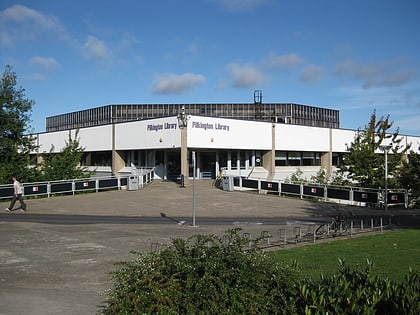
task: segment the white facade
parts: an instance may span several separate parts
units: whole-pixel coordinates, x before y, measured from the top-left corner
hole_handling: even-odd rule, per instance
[[[237,175],[283,179],[299,169],[309,176],[314,174],[322,167],[330,171],[334,168],[332,156],[346,152],[347,145],[352,143],[356,131],[285,124],[198,116],[188,116],[187,128],[180,130],[177,117],[169,117],[83,128],[78,131],[78,139],[85,152],[86,157],[83,163],[87,166],[94,166],[102,171],[115,173],[129,171],[132,164],[138,167],[156,167],[158,176],[165,178],[180,176],[181,166],[184,162],[184,175],[191,177],[192,172],[191,151],[197,152],[197,177],[216,177],[221,170]],[[76,135],[76,130],[36,134],[39,152],[49,152],[53,146],[53,152],[60,152],[68,139],[69,135],[74,139]],[[420,153],[420,137],[410,136],[401,136],[405,145],[411,144],[413,151]],[[183,146],[186,146],[187,158],[182,161],[181,152]],[[183,141],[183,131],[186,141]]]
[[[197,116],[191,116],[188,122],[188,147],[193,148],[201,148],[251,150],[271,150],[272,145],[271,140],[271,123],[251,121],[247,121]]]
[[[86,152],[103,151],[108,151],[112,150],[112,127],[110,124],[105,126],[101,126],[81,129],[78,132],[78,137],[80,144],[85,150]],[[49,133],[41,133],[37,135],[37,141],[39,148],[39,152],[50,152],[51,148],[53,153],[59,153],[65,146],[69,136],[74,140],[76,137],[76,130],[71,130],[69,131],[61,131]]]

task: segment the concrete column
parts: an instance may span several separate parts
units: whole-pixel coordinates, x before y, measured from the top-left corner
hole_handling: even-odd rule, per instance
[[[272,147],[270,151],[266,151],[263,155],[263,167],[268,170],[268,178],[270,179],[274,177],[275,173],[275,128],[275,124],[272,124]]]
[[[122,151],[113,150],[112,153],[112,172],[114,175],[118,175],[119,170],[125,167],[124,152]]]
[[[41,154],[37,154],[36,161],[37,169],[40,170],[41,170],[42,165],[44,161],[43,156]]]
[[[332,175],[332,130],[330,127],[329,132],[329,150],[330,151],[321,153],[321,167],[325,169],[327,178]]]
[[[111,170],[112,168],[112,174],[117,175],[118,175],[118,171],[122,168],[125,167],[125,161],[123,155],[123,151],[117,151],[115,142],[116,142],[115,128],[115,124],[113,124],[112,127],[112,165]]]
[[[180,128],[181,132],[181,175],[184,175],[184,183],[186,186],[189,182],[189,168],[188,157],[187,136],[187,127]]]

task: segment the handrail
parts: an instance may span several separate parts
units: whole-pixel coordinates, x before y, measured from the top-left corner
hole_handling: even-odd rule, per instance
[[[225,178],[229,177],[233,177],[233,186],[241,190],[245,189],[258,191],[259,193],[264,192],[274,193],[280,195],[295,195],[301,198],[306,197],[312,197],[322,201],[335,200],[343,200],[351,204],[364,205],[375,204],[381,206],[385,204],[383,189],[365,188],[361,187],[329,185],[321,183],[303,183],[289,182],[278,180],[260,179],[237,176],[225,176]],[[388,189],[387,200],[387,205],[404,205],[406,209],[408,206],[408,194],[407,190],[401,189]]]
[[[49,197],[55,194],[75,194],[82,191],[90,191],[97,192],[105,190],[114,189],[120,190],[124,187],[128,185],[129,177],[134,176],[130,174],[126,174],[128,175],[81,178],[66,180],[61,180],[38,182],[34,182],[22,183],[23,193],[24,196],[45,196]],[[150,169],[144,171],[142,176],[139,176],[139,188],[141,188],[153,181],[154,177],[154,169]],[[13,192],[13,184],[8,184],[4,185],[0,185],[0,199],[12,198]]]

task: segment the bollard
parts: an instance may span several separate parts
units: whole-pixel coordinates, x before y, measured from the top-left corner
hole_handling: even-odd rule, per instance
[[[374,220],[375,219],[371,218],[371,229],[375,228],[374,227]]]
[[[382,234],[383,231],[383,225],[382,216],[380,219],[380,230]]]
[[[363,222],[364,222],[362,218],[361,220],[361,230],[363,230]]]
[[[313,231],[313,241],[315,244],[316,240],[316,230],[314,226]]]
[[[284,246],[285,246],[287,242],[286,229],[287,228],[280,228],[278,231],[278,235],[280,240],[284,240],[283,241]]]
[[[301,232],[301,227],[294,227],[295,240],[296,243],[300,241],[302,237]]]
[[[270,236],[269,231],[262,231],[261,233],[261,237],[262,239],[266,239],[268,245],[269,243],[270,245],[270,238],[271,234]]]

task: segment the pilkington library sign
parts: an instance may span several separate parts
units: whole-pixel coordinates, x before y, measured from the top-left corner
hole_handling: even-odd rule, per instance
[[[196,121],[192,121],[191,123],[191,127],[195,129],[212,130],[230,131],[230,126],[228,125],[223,124],[219,123],[208,123]],[[176,129],[178,128],[177,123],[172,123],[164,122],[166,123],[156,124],[148,124],[146,128],[147,131],[149,132],[153,131],[157,132],[161,130],[165,130]]]
[[[148,124],[147,127],[147,131],[156,131],[172,129],[177,129],[177,123],[165,123],[161,124]]]
[[[192,128],[197,128],[207,130],[219,130],[228,131],[230,130],[230,126],[229,125],[225,125],[218,123],[209,123],[197,122],[193,121],[192,124]]]

